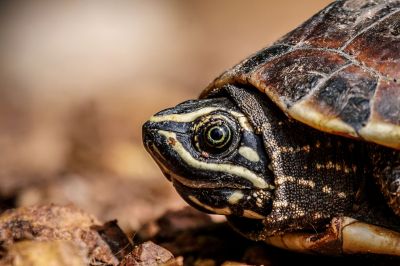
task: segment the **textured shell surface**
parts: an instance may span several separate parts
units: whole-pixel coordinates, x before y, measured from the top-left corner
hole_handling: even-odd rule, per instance
[[[211,83],[203,92],[200,97],[204,98],[228,84],[235,84],[257,89],[264,93],[283,111],[289,116],[310,126],[326,132],[369,141],[400,150],[400,0],[349,0],[334,2],[294,30],[286,35],[270,46],[256,53],[225,72]]]

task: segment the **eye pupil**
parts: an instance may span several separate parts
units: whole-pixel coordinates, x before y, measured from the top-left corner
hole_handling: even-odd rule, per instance
[[[226,133],[221,127],[213,127],[210,131],[209,135],[211,139],[217,142],[222,140]]]

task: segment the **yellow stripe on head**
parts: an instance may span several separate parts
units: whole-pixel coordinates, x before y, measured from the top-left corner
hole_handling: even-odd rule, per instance
[[[236,176],[241,177],[249,181],[256,187],[262,189],[273,189],[273,186],[268,184],[264,179],[246,168],[239,166],[230,164],[226,164],[208,163],[197,160],[189,153],[177,139],[176,134],[172,132],[161,130],[157,132],[167,138],[167,141],[172,138],[174,145],[170,146],[180,157],[185,163],[196,169],[227,173],[232,174]]]
[[[223,108],[215,107],[205,107],[189,113],[167,114],[168,115],[153,116],[148,120],[151,122],[163,122],[167,121],[181,123],[186,123],[194,121],[200,117],[211,113],[218,110],[225,111],[229,113],[236,118],[238,122],[243,129],[247,131],[254,131],[251,125],[243,114]]]

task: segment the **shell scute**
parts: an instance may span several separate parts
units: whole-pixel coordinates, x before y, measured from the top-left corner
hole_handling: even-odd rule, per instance
[[[285,55],[274,59],[265,64],[252,74],[251,80],[262,80],[261,88],[264,92],[273,97],[272,94],[277,95],[284,99],[283,105],[288,107],[310,93],[311,90],[316,87],[332,73],[344,65],[350,63],[346,59],[339,55],[334,53],[318,50],[305,50],[296,50]],[[273,90],[269,91],[271,87]]]
[[[400,9],[391,13],[378,23],[353,39],[343,51],[354,56],[356,60],[362,62],[366,66],[374,69],[383,76],[389,79],[400,79],[400,33]]]
[[[307,100],[311,102],[318,108],[321,113],[336,117],[353,127],[356,131],[365,126],[370,115],[370,102],[377,86],[377,78],[369,72],[365,72],[359,67],[352,65],[350,65],[334,75],[330,78],[316,90],[313,96]]]

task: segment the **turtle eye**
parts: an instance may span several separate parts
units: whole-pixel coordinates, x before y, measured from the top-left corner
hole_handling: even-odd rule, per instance
[[[205,141],[208,146],[213,148],[220,149],[222,148],[230,142],[231,138],[231,132],[230,127],[224,124],[219,124],[215,125],[211,124],[211,125],[207,127],[204,131],[204,135],[203,137]]]
[[[216,155],[220,156],[230,152],[229,151],[235,148],[234,146],[238,141],[237,126],[234,120],[228,117],[220,115],[212,115],[203,118],[195,123],[194,136],[194,142],[196,147],[199,152],[206,152],[212,155]]]

